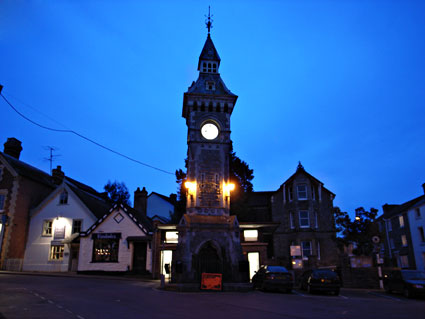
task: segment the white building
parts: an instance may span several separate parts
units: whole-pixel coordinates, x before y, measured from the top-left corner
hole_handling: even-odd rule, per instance
[[[150,221],[140,212],[132,208],[121,205],[117,205],[90,227],[86,233],[81,234],[80,243],[80,251],[78,267],[78,272],[124,272],[131,271],[134,273],[142,273],[152,272],[152,227]]]
[[[421,270],[425,270],[425,214],[425,198],[424,198],[408,209],[407,215],[410,228],[411,238],[413,249],[416,267],[416,269]]]
[[[109,205],[99,196],[101,195],[91,188],[69,178],[64,178],[62,183],[44,200],[35,208],[30,212],[30,222],[24,258],[23,267],[23,271],[38,271],[57,272],[76,271],[77,267],[79,245],[77,240],[79,233],[87,230],[97,220],[99,216],[103,216],[108,210]]]

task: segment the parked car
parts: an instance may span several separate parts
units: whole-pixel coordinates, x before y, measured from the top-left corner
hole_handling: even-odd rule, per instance
[[[421,295],[425,296],[425,272],[418,270],[393,270],[388,274],[384,275],[384,288],[387,293],[396,292],[403,293],[405,297],[410,298],[417,295]]]
[[[310,293],[319,292],[317,291],[328,292],[332,292],[336,295],[339,295],[341,283],[339,277],[336,272],[329,269],[315,269],[311,270],[308,270],[303,273],[300,280],[300,285],[302,290],[306,290]]]
[[[252,279],[254,289],[271,290],[280,290],[289,293],[293,290],[293,278],[292,274],[288,272],[286,268],[282,266],[276,266],[266,265],[261,267],[255,274]]]

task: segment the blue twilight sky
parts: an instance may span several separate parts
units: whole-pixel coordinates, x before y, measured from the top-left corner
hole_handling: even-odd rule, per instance
[[[220,73],[228,88],[239,97],[232,118],[232,137],[236,153],[254,169],[254,187],[256,191],[275,190],[295,171],[299,159],[308,172],[323,182],[336,196],[334,204],[349,212],[360,206],[380,208],[384,203],[401,203],[423,194],[421,186],[425,178],[425,1],[321,0],[263,1],[153,1],[2,0],[0,4],[0,83],[4,86],[3,93],[23,114],[44,125],[60,129],[71,129],[130,157],[171,172],[183,167],[186,154],[186,126],[181,114],[183,94],[197,77],[198,58],[207,36],[204,20],[210,4],[214,20],[212,38],[221,58]],[[139,186],[167,195],[177,190],[174,176],[155,171],[117,156],[71,134],[46,131],[24,120],[0,98],[0,143],[4,143],[9,136],[23,141],[21,160],[49,172],[47,145],[57,148],[54,166],[61,165],[66,174],[101,191],[108,179],[125,182],[131,193]]]

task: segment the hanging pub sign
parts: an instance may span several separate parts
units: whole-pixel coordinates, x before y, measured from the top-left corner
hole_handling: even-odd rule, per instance
[[[54,233],[54,239],[64,239],[65,237],[65,225],[57,225],[59,226],[55,226]]]
[[[92,234],[92,239],[120,239],[121,237],[121,233],[96,233]]]

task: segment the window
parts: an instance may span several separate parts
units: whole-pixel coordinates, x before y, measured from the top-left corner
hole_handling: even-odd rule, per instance
[[[0,211],[3,211],[4,209],[6,196],[4,194],[0,194]]]
[[[421,242],[425,242],[425,238],[424,229],[421,225],[421,227],[418,227],[419,234]]]
[[[244,230],[244,237],[245,241],[257,241],[258,239],[258,230]]]
[[[290,228],[293,229],[295,228],[293,214],[291,211],[289,216],[290,218]]]
[[[420,219],[421,217],[420,208],[415,208],[415,217],[416,219]]]
[[[395,248],[395,246],[393,238],[390,238],[390,248],[393,249]]]
[[[215,63],[213,63],[213,73],[216,73],[217,71],[217,64]]]
[[[402,268],[408,268],[409,266],[408,260],[408,256],[406,255],[401,255],[403,256],[399,256],[399,267]]]
[[[309,218],[309,212],[307,211],[300,211],[299,214],[299,223],[301,228],[305,228],[310,227]]]
[[[60,205],[63,205],[68,203],[68,193],[65,189],[60,195],[59,202]]]
[[[92,235],[94,239],[93,244],[93,262],[118,262],[118,254],[120,234],[112,233],[100,233]]]
[[[297,185],[297,194],[298,200],[306,200],[307,198],[307,186],[305,185]]]
[[[320,260],[321,258],[320,248],[320,244],[321,243],[317,242],[317,259]]]
[[[402,246],[405,247],[407,246],[407,240],[406,235],[401,235]]]
[[[302,256],[305,257],[311,256],[311,242],[309,241],[303,241],[302,244]]]
[[[168,243],[178,243],[178,232],[174,231],[167,231],[165,234],[165,242]]]
[[[74,220],[73,221],[72,230],[72,234],[77,233],[81,233],[82,227],[82,220],[76,219]]]
[[[399,217],[399,222],[400,228],[403,228],[404,226],[404,219],[402,215],[400,216]]]
[[[207,81],[206,84],[206,89],[209,90],[213,90],[214,92],[215,88],[215,82],[213,81]]]
[[[203,72],[207,72],[207,67],[206,62],[203,62]]]
[[[51,220],[44,220],[43,223],[42,236],[52,236],[52,229],[53,221]]]
[[[292,187],[288,187],[288,200],[291,201],[293,200],[293,191]]]
[[[387,223],[388,231],[392,231],[392,224],[391,219],[386,221],[388,222]]]
[[[52,245],[50,251],[50,260],[63,260],[64,246],[65,245]]]

